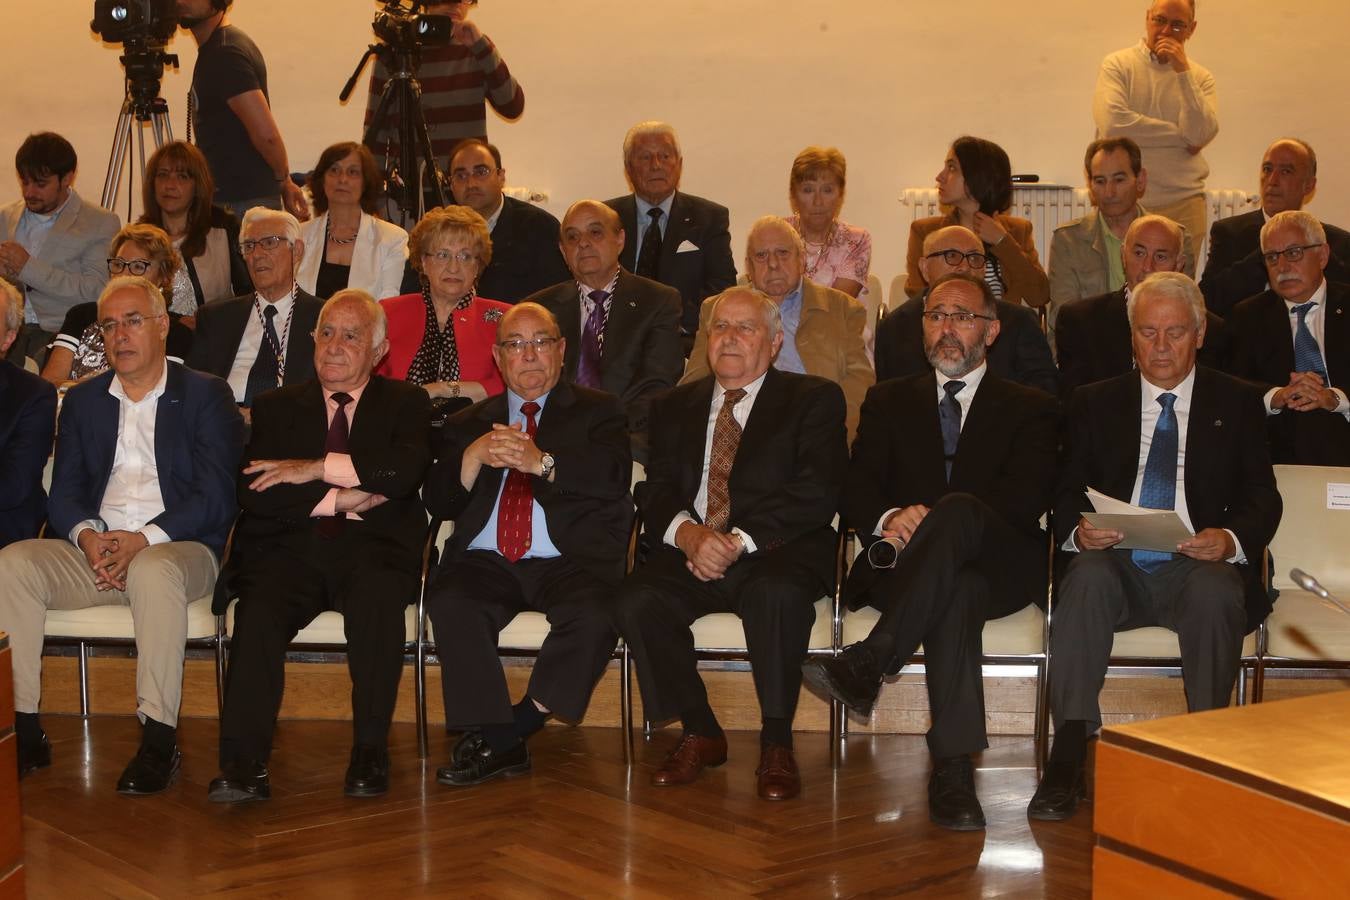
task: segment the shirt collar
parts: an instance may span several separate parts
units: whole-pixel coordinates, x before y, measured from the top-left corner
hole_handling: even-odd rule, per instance
[[[284,316],[289,310],[293,302],[298,289],[298,283],[293,285],[291,291],[280,299],[274,302],[266,300],[260,293],[255,292],[255,301],[260,304],[265,305],[272,305],[276,307],[278,316]]]
[[[940,389],[950,381],[961,381],[966,386],[962,390],[977,391],[987,370],[987,361],[982,361],[978,367],[957,379],[950,378],[937,369],[933,369],[937,379],[937,384]]]
[[[108,389],[109,394],[121,401],[135,405],[149,401],[154,401],[164,394],[167,382],[168,366],[167,358],[163,363],[162,372],[155,386],[139,401],[134,401],[129,398],[119,377],[114,373]]]
[[[349,408],[353,410],[358,403],[364,391],[369,383],[369,379],[359,387],[345,392],[352,398]],[[338,392],[321,387],[324,399],[326,404],[333,403],[333,395]]]
[[[508,423],[524,416],[520,409],[526,401],[509,388],[505,391],[508,407],[508,414],[507,419]],[[551,390],[532,401],[540,406],[540,414],[544,408],[551,393]]]
[[[1311,301],[1318,306],[1308,312],[1310,313],[1317,312],[1317,308],[1325,306],[1327,291],[1327,282],[1324,274],[1319,286],[1305,303]],[[1286,307],[1290,315],[1294,315],[1294,306],[1303,305],[1285,300]]]
[[[1194,364],[1186,377],[1176,386],[1170,390],[1154,385],[1140,372],[1142,398],[1146,406],[1150,404],[1156,404],[1158,397],[1164,393],[1172,393],[1177,399],[1174,403],[1174,410],[1178,405],[1188,406],[1193,390],[1196,369]]]
[[[673,192],[659,204],[653,205],[634,193],[637,205],[637,228],[644,233],[649,224],[648,212],[654,208],[661,208],[663,215],[663,222],[668,221],[673,203],[675,192]]]
[[[505,193],[499,196],[499,201],[494,212],[486,219],[489,232],[494,230],[505,204]]]
[[[803,297],[803,285],[804,279],[799,280],[795,288],[788,292],[780,303],[780,310],[785,308],[790,309],[795,309],[800,307]]]
[[[743,387],[746,393],[745,399],[743,397],[741,403],[748,399],[752,402],[761,388],[768,373],[767,369],[766,372],[750,383]],[[715,379],[717,391],[715,399],[721,399],[728,389]]]
[[[67,199],[57,209],[50,213],[41,214],[30,211],[25,207],[22,215],[37,223],[48,224],[55,222],[55,221],[76,196],[73,188],[68,194]]]
[[[614,273],[602,290],[607,294],[608,299],[612,299],[616,290],[617,282],[621,270],[620,266],[616,265]],[[587,304],[591,303],[590,295],[593,289],[587,286],[578,280],[576,283],[579,292],[579,296],[583,304]]]

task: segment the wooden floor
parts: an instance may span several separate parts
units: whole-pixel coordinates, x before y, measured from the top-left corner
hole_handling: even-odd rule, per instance
[[[851,737],[844,766],[832,775],[823,735],[798,735],[804,795],[787,803],[764,803],[753,794],[758,738],[751,732],[731,732],[731,761],[686,788],[652,788],[647,776],[676,738],[670,729],[641,746],[631,776],[624,767],[617,729],[550,727],[532,741],[534,768],[528,776],[463,790],[436,785],[433,770],[448,756],[449,738],[434,734],[430,761],[418,761],[412,727],[395,725],[393,789],[379,800],[351,800],[340,794],[350,739],[348,724],[289,720],[280,725],[272,766],[273,800],[231,809],[207,802],[206,785],[216,773],[214,720],[187,719],[182,727],[183,768],[178,782],[162,796],[139,799],[119,797],[112,787],[139,740],[135,718],[45,716],[43,722],[54,744],[54,765],[22,781],[28,891],[31,898],[216,896],[362,898],[414,896],[496,897],[721,896],[843,897],[908,894],[925,896],[1084,897],[1090,888],[1091,808],[1066,823],[1028,823],[1024,809],[1035,782],[1030,738],[996,737],[980,761],[977,783],[990,826],[985,833],[956,834],[930,825],[926,815],[927,752],[921,736]]]

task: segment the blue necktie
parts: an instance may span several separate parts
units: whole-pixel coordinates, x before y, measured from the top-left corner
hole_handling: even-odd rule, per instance
[[[1313,300],[1293,306],[1293,312],[1298,316],[1294,339],[1295,371],[1300,372],[1314,372],[1320,376],[1324,386],[1329,385],[1325,364],[1317,343],[1306,323],[1306,316],[1316,304]]]
[[[939,404],[939,418],[942,435],[947,479],[950,481],[952,466],[957,450],[961,428],[961,406],[955,395],[966,387],[965,382],[953,380],[942,385],[946,395]]]
[[[1167,391],[1158,396],[1157,401],[1162,407],[1153,435],[1145,467],[1139,501],[1140,506],[1155,509],[1174,509],[1179,441],[1178,425],[1173,408],[1176,396]],[[1147,573],[1152,573],[1175,556],[1171,553],[1135,549],[1131,553],[1134,564]]]

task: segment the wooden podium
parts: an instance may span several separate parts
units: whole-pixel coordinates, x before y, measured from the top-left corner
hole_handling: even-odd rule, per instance
[[[0,900],[25,897],[25,890],[22,857],[21,809],[17,777],[17,739],[14,732],[13,680],[8,635],[0,630]]]
[[[1097,751],[1094,803],[1093,889],[1095,897],[1214,897],[1236,895],[1325,898],[1350,893],[1350,690],[1168,718],[1104,729]]]

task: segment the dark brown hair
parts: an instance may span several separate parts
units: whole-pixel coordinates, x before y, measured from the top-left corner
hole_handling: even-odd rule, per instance
[[[194,145],[181,141],[174,141],[164,145],[154,152],[147,162],[143,180],[143,212],[138,222],[165,228],[162,210],[156,197],[155,187],[156,173],[159,168],[181,169],[188,174],[193,183],[194,195],[187,214],[187,230],[180,248],[183,259],[194,259],[206,251],[206,237],[212,227],[212,199],[216,188],[204,155]]]
[[[360,197],[360,207],[367,214],[375,214],[382,186],[382,176],[370,150],[362,144],[354,142],[341,142],[330,146],[322,152],[307,182],[311,194],[316,215],[321,215],[327,212],[329,205],[323,186],[324,174],[333,165],[353,153],[357,155],[362,175],[362,189]]]

